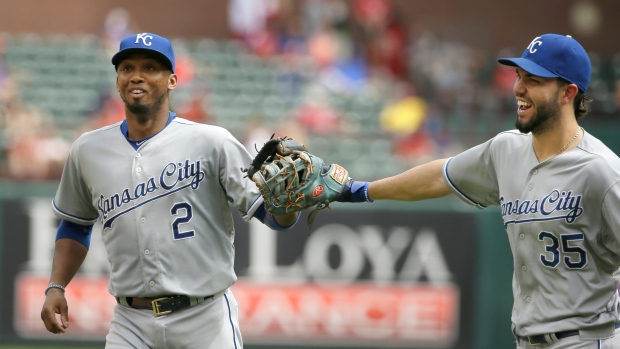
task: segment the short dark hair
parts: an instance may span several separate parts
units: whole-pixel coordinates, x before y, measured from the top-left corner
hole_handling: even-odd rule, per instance
[[[577,95],[575,96],[573,105],[574,109],[575,116],[577,120],[586,116],[590,110],[586,104],[591,102],[592,98],[579,88]],[[558,78],[557,80],[560,87],[570,84],[566,79]]]

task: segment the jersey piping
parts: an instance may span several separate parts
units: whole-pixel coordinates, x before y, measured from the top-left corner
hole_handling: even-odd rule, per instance
[[[488,206],[486,206],[480,203],[474,201],[461,191],[459,189],[452,181],[448,173],[448,166],[452,159],[453,158],[449,158],[443,168],[444,177],[446,180],[446,182],[452,190],[454,192],[461,198],[468,203],[480,209],[484,209]]]

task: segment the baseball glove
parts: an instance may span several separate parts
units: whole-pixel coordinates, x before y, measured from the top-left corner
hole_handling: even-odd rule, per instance
[[[308,216],[308,225],[310,229],[318,210],[329,207],[329,203],[339,198],[351,180],[346,169],[337,164],[325,165],[323,159],[309,153],[302,144],[289,138],[276,138],[272,137],[258,153],[249,168],[245,170],[258,187],[263,197],[266,210],[271,214],[278,215],[300,211],[316,205],[316,209]]]

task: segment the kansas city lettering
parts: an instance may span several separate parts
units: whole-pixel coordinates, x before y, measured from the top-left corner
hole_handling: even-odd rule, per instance
[[[517,200],[506,202],[504,197],[500,197],[500,201],[502,213],[502,217],[517,215],[540,215],[544,217],[554,216],[555,217],[565,218],[567,223],[573,223],[583,212],[583,208],[581,207],[582,195],[573,195],[572,191],[564,191],[554,190],[541,199],[529,200]]]
[[[187,185],[192,189],[197,189],[205,177],[205,173],[201,169],[201,165],[200,160],[190,164],[189,160],[185,160],[185,163],[170,163],[165,166],[158,177],[151,177],[145,182],[138,183],[133,189],[127,188],[106,198],[102,193],[97,204],[103,220],[107,219],[110,212],[123,206],[157,191],[164,192],[174,190],[180,186]]]

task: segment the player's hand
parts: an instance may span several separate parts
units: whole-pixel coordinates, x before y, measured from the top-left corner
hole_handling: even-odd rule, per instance
[[[69,326],[68,317],[68,307],[66,299],[62,290],[56,289],[50,289],[47,294],[41,313],[41,317],[48,331],[56,334],[60,333],[64,333]],[[57,314],[60,314],[60,322],[58,321]]]

